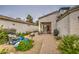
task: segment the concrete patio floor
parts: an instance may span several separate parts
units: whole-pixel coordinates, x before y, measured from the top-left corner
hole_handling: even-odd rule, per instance
[[[22,51],[17,51],[16,54],[58,54],[59,52],[57,49],[57,44],[55,39],[52,34],[43,34],[41,35],[37,35],[33,38],[34,42],[34,44],[33,48],[28,51],[20,52]]]

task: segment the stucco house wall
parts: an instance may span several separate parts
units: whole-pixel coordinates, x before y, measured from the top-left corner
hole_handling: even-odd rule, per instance
[[[56,27],[59,31],[59,36],[68,35],[72,34],[70,35],[74,34],[79,35],[79,6],[74,6],[76,7],[73,7],[66,11],[62,14],[59,13],[61,12],[54,13],[45,17],[43,17],[40,19],[39,20],[39,25],[40,23],[41,22],[51,22],[52,34],[53,32]],[[40,24],[39,26],[39,31],[40,29]]]
[[[62,19],[57,22],[57,28],[59,31],[59,36],[68,35],[69,33],[69,16],[66,16],[66,17]]]
[[[57,23],[57,29],[59,30],[60,34],[59,33],[60,36],[67,35],[73,35],[74,34],[79,35],[79,7],[75,8],[74,8],[65,13],[64,15],[67,15],[65,17],[61,16],[61,17]]]
[[[77,11],[76,11],[70,14],[70,34],[74,34],[79,35],[79,10]]]
[[[33,25],[30,25],[22,23],[10,21],[6,20],[0,19],[0,25],[4,25],[2,26],[7,29],[12,29],[10,28],[16,29],[16,32],[20,32],[24,33],[28,31],[31,31],[29,32],[33,31],[38,30],[38,27]]]
[[[56,27],[56,21],[58,14],[58,12],[57,12],[55,13],[54,13],[45,17],[44,17],[40,19],[39,19],[39,27],[40,27],[39,31],[41,31],[42,30],[40,26],[41,24],[40,23],[43,22],[51,22],[51,33],[53,33],[53,32]]]

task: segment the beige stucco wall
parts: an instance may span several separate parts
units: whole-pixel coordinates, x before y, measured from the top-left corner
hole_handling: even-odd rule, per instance
[[[56,25],[56,21],[58,14],[58,12],[53,14],[40,19],[39,20],[39,31],[43,30],[40,28],[40,22],[51,22],[51,32],[53,33],[54,28],[55,30]]]
[[[38,27],[36,26],[26,24],[15,22],[3,20],[0,20],[0,25],[3,25],[4,28],[8,28],[9,29],[13,28],[16,29],[17,32],[22,32],[31,31],[38,30]],[[16,25],[13,25],[14,24]]]
[[[61,36],[65,35],[74,34],[79,35],[79,17],[78,19],[79,15],[79,10],[75,11],[61,19],[59,19],[61,20],[56,23],[57,18],[58,14],[58,13],[53,14],[40,19],[39,20],[39,25],[41,21],[42,22],[51,22],[52,24],[51,23],[52,31],[53,34],[53,31],[56,27],[59,31],[59,35]],[[40,25],[39,26],[39,30],[41,30]]]
[[[75,34],[79,35],[79,18],[78,20],[79,15],[79,11],[76,11],[70,14],[70,34]]]
[[[59,31],[59,36],[68,35],[69,33],[69,16],[67,16],[65,17],[59,21],[57,23],[57,28]]]
[[[74,34],[79,35],[79,17],[78,19],[79,15],[79,11],[74,11],[76,12],[73,12],[65,17],[59,21],[57,23],[57,27],[60,32],[59,36],[60,34],[60,36],[65,35],[67,35],[72,34],[70,35]]]

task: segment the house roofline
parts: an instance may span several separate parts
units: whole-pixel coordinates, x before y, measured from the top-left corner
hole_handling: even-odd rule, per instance
[[[76,6],[71,8],[63,14],[58,16],[57,22],[58,21],[62,19],[68,15],[76,11],[79,11],[79,6]]]
[[[55,11],[50,13],[49,13],[45,15],[38,18],[39,19],[46,17],[55,13],[56,13],[60,11]]]
[[[32,23],[21,21],[23,20],[18,20],[11,17],[0,15],[0,20],[3,20],[15,22],[24,24],[28,24],[31,25]]]

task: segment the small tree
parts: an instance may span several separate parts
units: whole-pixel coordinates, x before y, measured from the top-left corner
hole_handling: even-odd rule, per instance
[[[26,18],[27,20],[26,21],[28,22],[33,23],[33,19],[31,15],[28,14]]]

